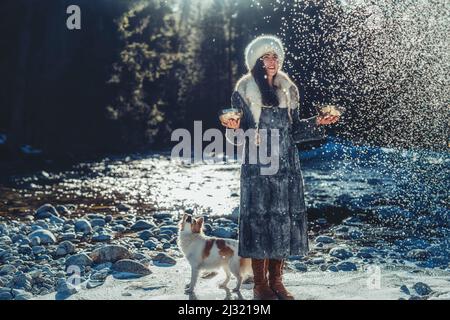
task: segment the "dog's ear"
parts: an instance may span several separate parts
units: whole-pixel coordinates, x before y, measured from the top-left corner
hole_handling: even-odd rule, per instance
[[[196,222],[200,225],[198,226],[202,227],[204,222],[204,218],[202,217],[198,218],[197,217]]]

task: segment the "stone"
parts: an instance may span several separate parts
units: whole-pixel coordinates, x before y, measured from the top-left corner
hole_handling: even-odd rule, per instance
[[[9,292],[0,292],[0,301],[3,301],[12,300],[13,298],[12,294]]]
[[[151,272],[146,266],[139,262],[129,259],[124,259],[118,261],[114,264],[112,268],[114,271],[121,272],[132,273],[144,276],[147,275],[151,274]]]
[[[422,260],[420,261],[426,260],[430,257],[430,253],[427,250],[423,249],[413,249],[408,252],[407,256],[409,259],[418,260]]]
[[[345,261],[338,263],[336,266],[339,271],[356,271],[357,269],[357,267],[355,263],[347,261]]]
[[[145,241],[149,239],[154,236],[153,232],[149,230],[145,230],[138,233],[139,238]]]
[[[72,254],[75,252],[76,248],[76,247],[72,242],[68,241],[62,241],[58,246],[58,247],[55,252],[55,255],[59,257],[65,256],[68,254]]]
[[[92,231],[92,227],[89,221],[85,219],[77,219],[79,220],[75,221],[75,232],[80,232],[86,235],[87,234],[91,234],[93,230]]]
[[[32,286],[32,280],[31,276],[22,272],[18,272],[20,273],[15,274],[11,281],[8,285],[8,287],[16,289],[19,289],[30,290]]]
[[[99,234],[92,237],[92,241],[97,242],[107,242],[111,241],[112,237],[110,234]]]
[[[338,259],[344,260],[353,256],[353,254],[345,248],[339,247],[335,247],[330,250],[329,254],[333,257],[340,258]]]
[[[129,259],[132,255],[129,250],[125,247],[120,245],[106,245],[96,249],[89,255],[95,263],[115,262],[124,259]]]
[[[158,242],[153,240],[148,240],[144,242],[143,246],[151,250],[155,250],[157,248],[158,244]]]
[[[224,227],[218,227],[212,231],[212,236],[222,238],[234,238],[235,234],[231,229]]]
[[[132,209],[132,207],[130,205],[122,203],[120,203],[117,207],[118,210],[120,211],[124,211],[126,212]]]
[[[307,272],[308,268],[307,267],[304,263],[298,262],[297,261],[294,265],[295,269],[300,272]]]
[[[34,246],[33,245],[32,250],[35,255],[38,255],[46,252],[46,250],[44,246],[36,245],[38,246]]]
[[[336,242],[335,241],[334,239],[328,236],[318,236],[317,238],[316,236],[315,242],[327,244],[332,243]]]
[[[406,285],[403,285],[400,287],[400,291],[408,295],[410,295],[410,290],[408,289]]]
[[[418,282],[413,285],[413,289],[416,291],[419,296],[424,296],[429,295],[432,291],[432,289],[426,284],[422,282]]]
[[[60,236],[60,238],[62,241],[68,240],[72,240],[76,239],[76,234],[72,232],[68,232],[63,234]]]
[[[105,219],[101,218],[94,218],[96,219],[91,219],[90,222],[92,227],[94,227],[98,226],[102,227],[106,225],[106,223]]]
[[[154,260],[152,261],[157,262],[163,264],[175,265],[176,264],[176,260],[172,257],[169,255],[165,253],[160,253],[152,259]]]
[[[66,267],[71,266],[79,266],[77,267],[91,266],[93,263],[93,261],[90,256],[89,256],[85,253],[81,253],[73,255],[66,259],[65,264]]]
[[[71,211],[65,206],[61,205],[57,205],[59,206],[56,206],[56,210],[57,210],[59,214],[66,216],[70,216],[71,215]]]
[[[19,245],[18,252],[21,254],[27,255],[31,255],[33,253],[32,248],[28,245],[21,245],[20,247]]]
[[[62,278],[60,278],[57,283],[56,290],[58,295],[64,297],[65,297],[69,296],[78,292],[77,288],[74,286],[68,283],[67,283],[66,279]]]
[[[55,216],[57,217],[59,215],[58,212],[55,207],[50,204],[44,204],[35,211],[34,216],[37,219],[43,219],[50,218],[51,216]]]
[[[140,231],[155,228],[156,226],[154,223],[142,220],[138,220],[140,221],[137,221],[132,225],[130,229],[133,231]]]
[[[38,238],[40,242],[40,244],[53,244],[57,242],[56,239],[56,238],[53,234],[53,233],[48,230],[43,229],[39,229],[29,234],[28,236],[31,242],[33,243],[33,238]]]
[[[340,270],[334,265],[330,265],[327,270],[331,272],[337,272]]]

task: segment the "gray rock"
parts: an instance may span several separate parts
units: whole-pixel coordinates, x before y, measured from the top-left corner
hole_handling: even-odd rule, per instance
[[[40,238],[36,237],[35,237],[31,239],[30,243],[33,247],[38,246],[40,246],[41,243]]]
[[[105,221],[106,223],[110,223],[113,219],[113,216],[111,215],[106,215],[105,217]]]
[[[52,244],[56,243],[56,238],[53,234],[53,233],[48,230],[43,229],[39,229],[29,234],[29,236],[28,236],[32,244],[33,242],[33,238],[38,238],[40,242],[40,244]]]
[[[21,254],[27,255],[31,255],[33,253],[32,248],[28,245],[21,245],[20,247],[19,245],[18,252]]]
[[[68,241],[62,241],[58,246],[58,247],[55,252],[55,255],[59,257],[65,256],[68,254],[72,254],[75,252],[76,248],[76,247],[72,242]]]
[[[149,230],[145,230],[138,233],[139,238],[145,241],[149,239],[154,236],[153,232]]]
[[[123,225],[119,224],[112,227],[113,232],[114,231],[119,232],[124,232],[128,229]]]
[[[152,259],[154,260],[153,261],[161,264],[165,264],[174,265],[176,264],[176,260],[172,257],[169,255],[165,253],[160,253]]]
[[[312,264],[316,264],[316,265],[325,263],[325,262],[324,258],[320,257],[315,257],[317,258],[313,258],[310,260]]]
[[[373,258],[376,251],[374,248],[366,247],[362,247],[358,252],[356,256],[360,258],[367,259]]]
[[[51,223],[55,225],[62,224],[66,221],[65,220],[59,217],[54,216],[52,215],[49,219]]]
[[[131,206],[127,204],[122,203],[118,205],[117,208],[120,211],[124,211],[126,212],[132,209],[132,207]]]
[[[13,289],[12,292],[14,299],[15,300],[31,300],[33,297],[34,296],[30,293],[23,290]]]
[[[72,240],[76,239],[76,234],[72,232],[68,232],[63,234],[60,236],[60,238],[62,241],[68,240]]]
[[[39,208],[35,211],[34,216],[37,219],[44,219],[52,217],[50,216],[54,216],[56,217],[59,215],[57,210],[50,204],[45,204]]]
[[[98,226],[102,227],[106,225],[106,223],[105,219],[101,218],[94,218],[96,219],[91,219],[90,222],[92,227],[94,227]]]
[[[89,221],[85,219],[77,219],[79,220],[75,221],[75,232],[80,232],[86,235],[92,233],[92,227]]]
[[[159,213],[154,213],[152,216],[153,218],[158,219],[162,219],[171,218],[172,216],[172,214],[171,213],[163,212],[157,212]]]
[[[333,272],[337,272],[340,270],[334,265],[330,265],[327,270]]]
[[[5,266],[0,266],[0,276],[9,275],[14,273],[18,270],[17,269],[15,266],[11,265],[3,265]]]
[[[132,273],[144,276],[147,275],[151,274],[151,272],[146,266],[139,262],[133,260],[127,259],[117,261],[112,268],[114,271]]]
[[[33,245],[32,250],[35,255],[38,255],[46,252],[46,248],[42,246],[38,245],[39,246],[34,246]]]
[[[159,227],[160,233],[164,233],[168,231],[169,231],[173,234],[175,234],[177,233],[179,228],[178,227],[177,225],[167,225],[165,226],[161,226],[160,229]]]
[[[39,220],[37,221],[33,224],[31,225],[32,231],[34,231],[40,229],[44,229],[48,230],[49,229],[49,225],[47,224],[48,223],[42,220]]]
[[[12,294],[9,292],[0,292],[0,301],[3,301],[12,300],[13,298]]]
[[[363,233],[361,231],[357,230],[351,230],[349,233],[350,238],[353,239],[361,239],[363,237]]]
[[[142,220],[140,220],[138,221],[132,225],[130,229],[133,231],[138,231],[150,229],[155,228],[156,226],[154,223]]]
[[[124,259],[129,259],[132,255],[129,250],[125,247],[120,245],[106,245],[96,249],[89,255],[95,263],[115,262]]]
[[[59,296],[65,297],[69,296],[78,292],[77,288],[71,284],[66,281],[67,280],[63,278],[59,278],[57,284],[56,289]]]
[[[296,262],[294,265],[294,267],[295,267],[297,271],[303,272],[307,272],[307,270],[308,270],[306,265],[305,264],[300,262]]]
[[[89,280],[86,285],[87,290],[88,289],[91,289],[96,288],[104,284],[104,281]]]
[[[432,289],[426,284],[422,282],[418,282],[413,285],[413,289],[416,291],[419,296],[424,296],[429,295],[432,291]]]
[[[31,276],[22,272],[18,272],[20,273],[15,274],[11,281],[8,285],[8,287],[16,289],[19,289],[30,290],[32,285],[32,280]]]
[[[93,261],[90,256],[89,256],[85,253],[81,253],[73,255],[66,259],[65,264],[66,267],[73,265],[81,267],[87,266],[91,266],[93,263]]]
[[[111,241],[112,237],[110,234],[99,234],[92,237],[92,241],[97,242],[107,242]]]
[[[338,259],[344,260],[353,256],[353,255],[351,252],[344,248],[340,247],[335,247],[330,250],[329,254],[333,257],[340,258]]]
[[[157,248],[158,244],[159,243],[153,240],[148,240],[144,242],[143,246],[151,250],[155,250]]]
[[[340,226],[334,230],[336,231],[334,232],[339,233],[347,233],[349,230],[350,229],[346,226]]]
[[[6,223],[1,223],[0,226],[0,236],[6,236],[9,234],[8,225],[7,227]]]
[[[27,236],[23,234],[16,234],[12,236],[11,239],[13,243],[17,243],[22,245],[23,244],[30,244],[30,242]]]
[[[71,211],[65,206],[61,205],[57,205],[59,206],[56,206],[56,210],[57,210],[59,214],[66,216],[70,216],[71,215]]]
[[[336,266],[339,271],[356,271],[357,269],[357,265],[352,262],[346,261],[345,261],[338,263]]]
[[[334,239],[328,236],[318,236],[317,238],[316,236],[315,242],[327,244],[332,243],[336,242],[335,241]]]
[[[422,260],[420,261],[426,260],[430,257],[430,253],[427,250],[423,249],[413,249],[408,252],[407,256],[409,259],[418,260]]]
[[[410,295],[410,290],[408,289],[406,285],[403,285],[400,287],[400,291],[408,295]]]
[[[218,227],[212,231],[212,236],[222,238],[234,238],[235,234],[236,233],[232,230],[228,228],[224,227]]]

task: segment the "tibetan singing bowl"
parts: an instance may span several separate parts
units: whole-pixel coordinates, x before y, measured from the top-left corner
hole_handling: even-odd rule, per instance
[[[320,116],[341,116],[342,114],[345,110],[345,108],[341,107],[337,107],[333,105],[327,105],[319,108],[318,107],[318,112]]]
[[[233,108],[228,108],[226,109],[222,109],[219,113],[219,117],[220,121],[225,122],[231,119],[238,120],[242,118],[243,114],[242,110],[241,109]]]

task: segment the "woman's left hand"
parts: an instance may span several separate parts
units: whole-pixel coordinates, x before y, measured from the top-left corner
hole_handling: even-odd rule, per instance
[[[333,124],[339,121],[339,116],[326,115],[324,116],[317,116],[317,118],[316,123],[319,125],[326,125]]]

